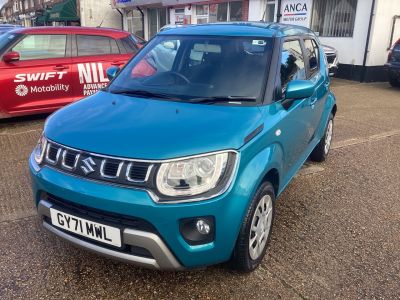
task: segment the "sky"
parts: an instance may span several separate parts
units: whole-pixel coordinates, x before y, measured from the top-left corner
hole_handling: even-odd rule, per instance
[[[0,0],[0,9],[2,7],[7,0]]]

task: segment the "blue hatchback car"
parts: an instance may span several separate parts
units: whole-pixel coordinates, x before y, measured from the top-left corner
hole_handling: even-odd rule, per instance
[[[35,200],[45,228],[72,243],[103,255],[141,266],[158,269],[184,269],[231,261],[233,267],[243,271],[253,271],[263,259],[270,239],[275,212],[275,201],[308,158],[318,161],[326,160],[331,144],[336,103],[330,88],[326,59],[318,39],[309,29],[279,24],[255,23],[219,23],[168,29],[158,34],[121,71],[114,67],[108,70],[109,77],[114,77],[108,87],[85,99],[61,109],[48,118],[42,135],[29,160]]]

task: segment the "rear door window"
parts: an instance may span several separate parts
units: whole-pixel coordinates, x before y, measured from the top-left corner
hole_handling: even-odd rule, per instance
[[[283,47],[281,61],[281,76],[282,94],[285,91],[288,83],[293,80],[302,80],[306,79],[306,74],[304,58],[300,42],[300,40],[292,40],[283,42]]]
[[[116,54],[120,54],[119,49],[115,40],[109,37],[104,36],[86,35],[77,35],[77,46],[78,56],[88,56],[99,55]]]
[[[67,35],[28,35],[21,40],[18,44],[13,47],[12,51],[17,51],[20,55],[20,61],[29,60],[41,59],[60,58],[65,57],[66,55]]]
[[[310,77],[314,75],[318,72],[319,68],[319,51],[318,46],[314,40],[312,39],[306,39],[305,38],[304,43],[306,54],[308,58],[309,63],[309,67]]]

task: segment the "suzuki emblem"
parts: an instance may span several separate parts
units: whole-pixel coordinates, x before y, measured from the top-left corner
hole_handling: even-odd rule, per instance
[[[81,168],[85,174],[86,175],[87,175],[95,171],[94,166],[96,166],[96,164],[94,160],[90,157],[88,157],[82,160],[83,166],[82,164]]]

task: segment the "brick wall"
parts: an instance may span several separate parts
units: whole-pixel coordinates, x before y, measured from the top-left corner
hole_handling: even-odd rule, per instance
[[[242,10],[243,8],[242,13],[243,21],[248,21],[249,7],[249,0],[243,0],[242,3]]]

